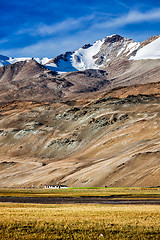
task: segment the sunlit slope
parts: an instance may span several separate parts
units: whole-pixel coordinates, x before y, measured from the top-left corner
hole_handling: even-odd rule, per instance
[[[9,104],[1,108],[0,117],[0,187],[41,186],[48,184],[63,183],[69,186],[154,186],[160,185],[160,138],[159,134],[160,130],[160,100],[158,95],[133,95],[123,98],[104,96],[104,95],[96,99],[49,104],[20,103],[20,102]],[[122,91],[132,91],[129,88]],[[117,97],[120,90],[116,90]],[[139,91],[137,87],[134,91]]]

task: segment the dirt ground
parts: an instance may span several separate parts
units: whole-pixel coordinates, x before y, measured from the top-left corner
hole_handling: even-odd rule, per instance
[[[87,204],[85,203],[92,204],[136,204],[155,205],[160,205],[160,200],[159,198],[155,199],[148,199],[150,198],[140,199],[128,200],[118,197],[87,197],[83,196],[85,197],[0,197],[0,202],[4,202],[21,203],[27,203],[46,204]]]

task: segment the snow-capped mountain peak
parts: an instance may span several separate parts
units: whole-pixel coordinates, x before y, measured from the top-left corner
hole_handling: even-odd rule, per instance
[[[154,40],[142,47],[136,52],[135,56],[131,56],[130,59],[130,60],[134,60],[149,59],[160,59],[160,35],[159,37],[157,36],[158,38]]]
[[[84,46],[73,52],[67,52],[56,57],[46,64],[47,67],[55,71],[58,71],[59,73],[64,72],[76,71],[80,71],[88,69],[99,69],[104,67],[109,61],[113,61],[116,58],[129,58],[132,52],[133,52],[138,49],[138,48],[140,44],[135,42],[131,39],[124,38],[119,35],[112,35],[105,38],[104,38],[93,43],[93,45],[89,44],[85,44]]]
[[[78,70],[95,69],[99,68],[95,62],[94,56],[100,51],[101,47],[103,44],[105,40],[106,39],[104,39],[96,41],[93,45],[91,45],[87,48],[85,48],[83,47],[75,51],[72,55],[71,61],[74,68],[76,68]]]
[[[143,42],[138,42],[138,43],[131,39],[126,38],[116,34],[114,35],[108,36],[100,40],[98,40],[92,44],[86,44],[82,47],[73,52],[67,52],[58,56],[54,58],[46,58],[48,57],[42,58],[13,58],[0,55],[0,67],[6,65],[21,61],[25,61],[34,60],[39,63],[51,70],[53,70],[59,73],[67,72],[80,71],[88,69],[98,69],[107,67],[108,63],[117,60],[121,59],[128,60],[153,59],[160,59],[160,36],[154,36]]]
[[[7,65],[17,63],[15,62],[27,61],[34,60],[39,63],[43,65],[44,65],[52,59],[46,57],[42,58],[38,58],[24,57],[17,58],[2,56],[4,55],[0,55],[0,67]]]

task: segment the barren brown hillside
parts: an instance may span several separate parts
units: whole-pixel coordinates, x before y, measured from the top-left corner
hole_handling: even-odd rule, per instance
[[[72,99],[85,99],[96,94],[97,96],[103,92],[109,91],[116,88],[143,84],[160,82],[160,60],[146,60],[132,61],[121,59],[113,61],[100,70],[96,69],[89,69],[81,71],[66,73],[59,75],[55,72],[47,69],[47,68],[32,60],[28,61],[18,62],[14,64],[8,65],[0,68],[0,104],[18,100],[22,101],[51,102],[57,102],[66,101]]]
[[[57,103],[47,103],[21,102],[17,101],[1,106],[0,113],[0,187],[30,187],[34,186],[38,187],[47,184],[54,184],[58,183],[65,184],[69,186],[133,186],[160,186],[160,180],[160,101],[159,82],[150,84],[122,87],[95,95],[88,95],[88,99],[84,100],[65,101]]]

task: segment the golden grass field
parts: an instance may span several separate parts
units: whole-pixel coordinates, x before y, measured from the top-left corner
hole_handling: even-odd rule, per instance
[[[139,205],[86,205],[71,204],[67,205],[49,205],[27,204],[1,203],[0,206],[0,239],[54,239],[128,239],[160,239],[160,206],[143,205],[139,206]]]
[[[0,203],[0,239],[18,239],[37,239],[35,240],[44,239],[93,239],[155,239],[160,240],[160,209],[159,205],[120,205],[86,204],[33,204],[11,203]],[[38,197],[70,197],[93,196],[117,196],[120,198],[131,199],[150,199],[159,198],[160,194],[160,188],[92,188],[82,189],[49,190],[37,189],[0,189],[0,196]]]

